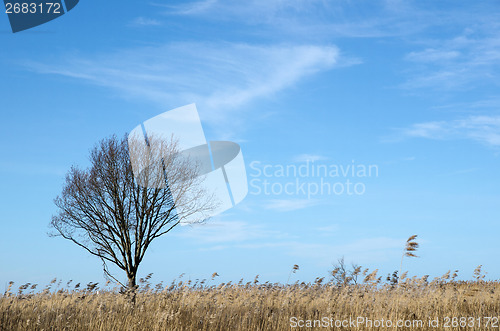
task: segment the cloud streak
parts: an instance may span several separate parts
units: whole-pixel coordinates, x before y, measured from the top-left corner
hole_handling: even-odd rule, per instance
[[[356,240],[342,244],[331,244],[318,242],[298,241],[253,242],[213,246],[213,249],[219,250],[236,248],[241,249],[258,250],[263,249],[267,251],[281,250],[288,255],[296,258],[312,260],[324,264],[329,265],[337,258],[344,256],[347,261],[356,261],[356,263],[370,263],[386,261],[400,254],[401,247],[403,247],[405,240],[401,239],[385,237],[376,237],[374,238],[365,238]]]
[[[161,26],[162,24],[162,22],[156,19],[147,18],[143,17],[137,17],[137,18],[133,20],[130,24],[130,26]]]
[[[204,109],[209,110],[212,120],[219,120],[229,111],[240,108],[258,99],[269,97],[299,83],[307,77],[332,68],[338,64],[340,56],[339,51],[335,46],[297,45],[252,45],[236,43],[199,43],[179,43],[119,51],[107,54],[66,57],[56,65],[47,63],[33,62],[27,64],[29,68],[39,73],[61,75],[112,89],[124,97],[132,97],[149,100],[164,107],[196,102]]]
[[[410,90],[417,89],[434,89],[440,91],[446,91],[482,88],[500,84],[499,76],[500,72],[500,28],[495,24],[480,26],[474,29],[467,29],[464,33],[447,39],[443,38],[426,42],[427,46],[424,50],[409,52],[404,59],[415,65],[409,74],[410,78],[403,84],[403,88]]]
[[[177,5],[158,5],[165,8],[164,14],[168,16],[193,17],[202,19],[212,22],[230,22],[234,24],[254,26],[261,34],[268,30],[274,31],[273,35],[280,34],[298,36],[303,38],[360,37],[408,36],[424,31],[428,28],[447,24],[451,21],[458,22],[471,21],[470,13],[457,8],[453,10],[442,10],[438,7],[430,8],[427,3],[423,4],[417,1],[386,0],[365,2],[361,3],[343,0],[337,1],[313,0],[250,0],[246,1],[216,0],[188,1]]]
[[[293,157],[293,161],[301,163],[302,162],[312,162],[328,160],[329,158],[323,155],[317,154],[301,154]]]
[[[462,119],[447,121],[437,121],[420,123],[414,124],[407,128],[401,130],[402,136],[407,137],[433,139],[441,140],[460,139],[470,139],[491,147],[500,147],[500,116],[472,116]]]
[[[317,200],[307,199],[275,199],[267,201],[264,207],[269,210],[279,211],[282,212],[294,211],[311,207],[316,205],[319,203]]]
[[[189,226],[183,228],[183,232],[177,234],[177,236],[204,244],[226,243],[235,242],[244,242],[250,240],[257,240],[271,237],[276,239],[286,237],[287,235],[281,232],[267,229],[262,226],[241,221],[228,221],[216,220],[197,225]]]

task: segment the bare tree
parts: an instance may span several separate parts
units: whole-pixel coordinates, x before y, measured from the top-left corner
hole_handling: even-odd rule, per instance
[[[200,185],[202,177],[198,176],[198,166],[178,151],[176,141],[150,138],[148,142],[131,140],[126,136],[121,139],[113,136],[99,142],[90,152],[90,167],[84,170],[74,167],[68,172],[61,195],[54,200],[60,211],[52,218],[51,227],[56,230],[53,234],[69,240],[101,259],[105,275],[117,281],[109,272],[108,263],[113,264],[125,272],[128,280],[126,288],[133,291],[136,287],[136,277],[139,266],[153,240],[169,232],[182,221],[188,219],[202,222],[216,206],[212,196]]]

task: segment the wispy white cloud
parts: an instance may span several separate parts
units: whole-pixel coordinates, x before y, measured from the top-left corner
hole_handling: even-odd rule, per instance
[[[162,22],[156,19],[141,17],[137,17],[128,25],[133,26],[161,26],[162,24]]]
[[[340,227],[336,224],[319,227],[311,228],[318,240],[311,241],[311,237],[305,238],[288,232],[282,228],[276,230],[261,224],[254,224],[242,221],[224,221],[217,219],[200,225],[183,227],[182,232],[174,234],[201,246],[197,248],[204,251],[216,251],[232,249],[239,249],[277,251],[282,251],[284,254],[302,259],[306,259],[328,265],[340,257],[345,256],[346,260],[358,263],[368,263],[384,261],[395,255],[399,255],[405,241],[405,238],[378,237],[358,239],[340,244],[333,243],[325,237],[337,235]]]
[[[331,69],[338,64],[340,57],[339,50],[334,46],[300,45],[252,45],[236,43],[199,43],[180,43],[118,51],[107,54],[96,55],[68,56],[54,64],[39,62],[26,64],[32,69],[40,73],[66,76],[113,89],[126,98],[135,97],[152,101],[159,104],[163,107],[174,106],[195,102],[202,106],[201,108],[210,113],[210,120],[220,121],[227,112],[246,105],[257,99],[269,97],[298,83],[305,78],[319,72]]]
[[[416,64],[409,71],[409,78],[402,86],[409,90],[429,88],[441,91],[446,90],[450,91],[467,89],[482,88],[486,85],[500,84],[500,28],[495,25],[479,26],[476,30],[466,29],[464,33],[447,39],[443,38],[426,41],[427,49],[411,52],[405,56],[407,61]]]
[[[192,226],[183,227],[181,232],[177,234],[177,236],[205,244],[240,242],[244,242],[250,240],[256,240],[271,237],[275,239],[286,237],[286,233],[267,229],[261,225],[251,224],[241,221],[229,221],[216,220]],[[218,250],[225,246],[218,245]]]
[[[316,154],[301,154],[293,157],[293,161],[296,162],[314,162],[319,161],[326,160],[329,158],[327,157],[322,155]]]
[[[274,199],[266,202],[264,207],[269,210],[272,210],[285,212],[298,210],[308,208],[316,205],[320,202],[318,200],[310,199]]]
[[[175,5],[168,5],[164,6],[171,9],[171,13],[182,15],[193,15],[203,13],[208,11],[213,7],[217,6],[218,0],[201,0],[203,1],[189,2],[185,3],[181,5],[173,6]]]
[[[500,116],[471,116],[466,118],[449,121],[439,121],[419,123],[414,124],[400,131],[404,137],[411,137],[433,139],[470,139],[484,144],[489,146],[496,147],[500,147]]]
[[[270,29],[274,31],[273,35],[287,34],[304,38],[333,37],[367,37],[406,36],[420,32],[431,26],[437,26],[447,24],[451,21],[462,22],[471,20],[469,12],[460,11],[460,8],[441,10],[437,7],[432,8],[417,1],[410,1],[390,0],[365,2],[361,3],[346,0],[336,1],[314,0],[253,0],[243,1],[221,0],[204,0],[200,1],[189,1],[174,5],[159,5],[166,8],[165,14],[198,17],[211,21],[228,21],[233,23],[251,25],[262,33]]]
[[[392,238],[386,237],[377,237],[373,238],[366,238],[355,240],[351,242],[343,244],[329,244],[317,242],[297,241],[286,241],[264,242],[236,244],[234,247],[246,249],[283,249],[288,255],[303,259],[313,260],[328,265],[333,262],[338,258],[344,256],[347,261],[351,261],[357,263],[370,263],[386,261],[399,254],[401,249],[405,243],[405,239]],[[228,246],[225,248],[231,248],[232,246]]]
[[[454,59],[460,56],[460,52],[455,50],[440,50],[429,48],[422,51],[409,53],[406,57],[407,60],[418,62],[435,62],[449,60]]]
[[[467,6],[440,7],[417,1],[388,0],[367,2],[311,0],[251,0],[242,2],[227,0],[188,1],[177,5],[167,5],[166,14],[202,18],[207,21],[228,21],[232,24],[252,26],[252,34],[274,39],[315,40],[329,40],[333,37],[357,37],[370,38],[393,37],[412,37],[406,39],[410,45],[416,45],[421,49],[416,49],[403,56],[407,61],[404,70],[408,76],[400,86],[413,93],[418,89],[429,88],[439,90],[467,89],[490,83],[499,84],[500,54],[500,27],[497,6],[494,2],[482,3],[472,3]],[[449,31],[464,31],[456,32],[452,36]],[[427,33],[430,29],[434,30],[432,34]],[[479,23],[476,17],[482,17]]]
[[[281,0],[251,0],[244,2],[237,2],[225,0],[204,0],[200,1],[185,2],[178,5],[164,5],[165,8],[168,8],[168,14],[188,15],[210,15],[217,11],[221,16],[213,18],[220,19],[226,16],[235,20],[238,20],[240,16],[246,16],[248,19],[260,17],[262,19],[268,19],[287,12],[292,13],[298,13],[304,10],[311,12],[313,8],[321,9],[325,3],[323,0],[289,0],[285,1]]]
[[[59,177],[64,175],[67,169],[59,165],[53,165],[32,163],[16,162],[0,162],[0,172],[5,173],[19,174],[26,175],[40,175],[59,176]]]
[[[388,165],[392,165],[397,164],[404,162],[412,162],[416,160],[417,158],[414,156],[403,156],[405,157],[400,157],[392,159],[390,159],[386,161],[384,161],[384,164]],[[391,142],[393,142],[399,140],[401,140],[401,137],[396,137],[398,138],[391,137],[393,138],[386,138],[382,141]],[[406,135],[403,136],[406,137]]]
[[[330,236],[339,232],[340,228],[341,227],[337,224],[333,224],[329,225],[316,228],[316,231],[322,236]]]
[[[445,176],[454,176],[459,175],[468,174],[480,171],[482,169],[478,168],[469,168],[467,169],[462,169],[451,172],[445,174]]]

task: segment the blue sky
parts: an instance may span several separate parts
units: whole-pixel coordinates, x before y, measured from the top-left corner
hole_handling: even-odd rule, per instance
[[[0,285],[10,281],[48,283],[53,277],[83,281],[104,281],[99,261],[63,239],[47,237],[51,215],[56,212],[53,200],[61,191],[64,175],[71,165],[87,166],[88,151],[97,141],[112,134],[122,135],[149,118],[176,107],[196,102],[207,139],[237,141],[242,149],[249,181],[266,179],[278,186],[296,182],[295,176],[257,176],[258,168],[311,164],[332,166],[377,165],[377,176],[324,179],[331,182],[359,181],[365,189],[364,194],[257,194],[252,188],[243,203],[199,227],[180,227],[158,240],[151,248],[139,271],[141,277],[153,271],[155,281],[170,281],[182,273],[193,280],[206,278],[218,271],[221,281],[250,279],[259,274],[263,280],[286,282],[291,267],[297,263],[301,269],[291,278],[309,281],[325,276],[338,257],[380,271],[382,275],[397,269],[406,238],[419,234],[419,258],[406,260],[403,267],[412,275],[437,276],[458,268],[460,277],[470,279],[475,266],[482,264],[490,279],[499,279],[500,271],[497,261],[500,211],[500,95],[500,23],[499,4],[494,1],[400,1],[252,0],[244,2],[212,0],[194,2],[158,1],[95,2],[82,0],[71,12],[47,24],[12,35],[6,14],[0,20],[2,47],[0,54],[0,109],[2,116],[0,172],[1,192]],[[304,183],[319,183],[320,177],[298,177]]]

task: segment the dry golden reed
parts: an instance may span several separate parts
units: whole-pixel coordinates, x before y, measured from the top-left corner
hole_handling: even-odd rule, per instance
[[[303,320],[318,320],[324,317],[341,320],[362,316],[374,320],[422,320],[425,324],[429,320],[438,318],[442,323],[446,317],[467,317],[482,318],[500,315],[500,283],[496,281],[483,281],[480,269],[475,271],[475,281],[455,281],[449,273],[428,282],[428,276],[399,279],[399,284],[393,281],[382,282],[376,271],[360,270],[354,270],[359,276],[357,283],[336,283],[332,281],[325,283],[323,278],[317,278],[315,283],[296,283],[291,285],[260,283],[257,276],[252,282],[226,283],[208,286],[206,281],[196,282],[175,281],[169,286],[149,284],[149,278],[141,281],[141,286],[134,306],[130,305],[125,296],[107,286],[100,288],[97,283],[90,283],[86,286],[76,285],[69,289],[71,280],[66,287],[59,290],[55,280],[43,290],[35,292],[36,285],[24,284],[13,294],[13,283],[0,298],[0,330],[229,330],[289,330],[306,328],[291,328],[291,317]],[[431,328],[425,325],[405,328],[403,330],[439,330],[444,328]],[[379,330],[384,328],[368,327],[355,328],[348,326],[339,330]],[[478,327],[457,327],[446,328],[448,330],[477,330]]]

